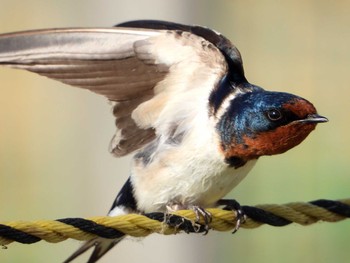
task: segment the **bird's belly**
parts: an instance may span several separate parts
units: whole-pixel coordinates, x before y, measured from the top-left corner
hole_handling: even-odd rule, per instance
[[[216,205],[217,201],[221,199],[231,191],[234,187],[238,185],[241,181],[249,172],[255,163],[255,161],[251,161],[244,166],[237,169],[230,167],[224,169],[220,172],[210,175],[205,175],[196,183],[191,187],[187,191],[189,198],[189,202],[202,207],[212,207]],[[191,196],[190,192],[198,194]]]
[[[245,165],[237,169],[230,167],[222,160],[211,160],[207,158],[201,160],[185,159],[178,163],[160,161],[146,167],[142,167],[135,168],[131,177],[134,188],[134,194],[140,211],[149,212],[154,212],[158,211],[165,212],[168,208],[185,209],[194,206],[200,206],[204,208],[214,206],[217,201],[223,197],[235,187],[247,174],[253,166],[256,161],[250,161]]]

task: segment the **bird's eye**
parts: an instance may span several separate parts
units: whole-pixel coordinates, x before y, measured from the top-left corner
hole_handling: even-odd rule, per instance
[[[282,119],[283,116],[281,112],[277,109],[272,109],[268,111],[267,112],[267,117],[272,121],[277,121],[281,119]]]

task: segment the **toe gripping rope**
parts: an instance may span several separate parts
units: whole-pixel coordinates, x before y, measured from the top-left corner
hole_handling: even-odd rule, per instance
[[[131,214],[114,217],[95,217],[86,219],[80,218],[68,218],[55,220],[27,221],[19,221],[4,223],[0,224],[0,243],[4,248],[12,242],[17,242],[27,244],[35,243],[41,240],[53,243],[61,242],[69,238],[80,240],[89,240],[96,237],[111,238],[117,238],[123,235],[128,235],[138,237],[144,237],[152,233],[158,233],[168,235],[183,232],[190,233],[194,232],[199,233],[205,233],[208,229],[203,223],[202,219],[196,224],[196,216],[194,212],[190,210],[182,210],[171,214],[157,213],[151,213],[143,215],[137,214]],[[344,199],[335,201],[329,200],[317,200],[306,203],[298,202],[281,205],[274,205],[243,206],[241,208],[246,217],[245,221],[241,223],[241,228],[256,228],[263,224],[267,224],[273,226],[285,226],[294,222],[301,225],[309,225],[318,221],[337,222],[350,217],[350,199]],[[206,210],[211,214],[212,218],[208,228],[219,231],[226,231],[233,230],[236,226],[236,212],[214,208]]]

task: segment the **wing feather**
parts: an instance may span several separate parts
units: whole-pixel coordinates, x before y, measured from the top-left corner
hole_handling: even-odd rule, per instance
[[[0,64],[16,68],[28,70],[62,82],[70,85],[86,89],[105,96],[114,103],[113,113],[116,118],[117,131],[112,140],[110,150],[117,156],[122,156],[139,149],[157,137],[169,132],[170,126],[173,134],[174,123],[170,124],[169,120],[176,120],[178,125],[190,122],[194,115],[194,111],[206,111],[207,101],[210,92],[227,71],[225,59],[221,52],[210,43],[203,38],[190,33],[170,30],[160,30],[129,28],[67,28],[30,31],[0,35]],[[194,103],[199,99],[201,104],[197,107]]]

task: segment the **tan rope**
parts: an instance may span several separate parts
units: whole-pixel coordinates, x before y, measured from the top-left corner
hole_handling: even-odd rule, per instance
[[[40,240],[44,240],[48,242],[55,243],[63,241],[69,238],[79,240],[89,240],[97,236],[96,234],[87,233],[77,227],[60,221],[65,219],[59,221],[53,220],[23,221],[18,221],[3,223],[0,226],[0,245],[7,245],[15,241],[25,243],[34,243]],[[309,225],[318,221],[337,222],[346,219],[350,210],[350,198],[336,201],[328,201],[339,203],[347,206],[348,209],[343,216],[328,209],[309,203],[296,202],[283,205],[259,205],[254,208],[259,209],[288,221],[286,224],[292,222],[303,225]],[[167,235],[174,234],[184,230],[179,227],[171,226],[164,221],[152,219],[144,215],[134,214],[128,214],[115,217],[96,217],[84,219],[75,219],[84,223],[85,220],[94,222],[100,226],[115,229],[127,235],[138,237],[144,237],[152,233],[157,233]],[[209,225],[211,229],[218,231],[232,231],[236,224],[236,212],[213,208],[206,210],[212,214],[212,220]],[[190,220],[195,227],[196,214],[191,210],[182,210],[166,216],[167,220],[173,216],[179,216],[185,220]],[[245,221],[241,225],[241,227],[250,229],[255,228],[263,224],[249,217],[249,214]],[[9,236],[14,232],[19,235],[10,240]],[[29,236],[33,236],[33,242],[24,238]],[[22,233],[25,241],[20,240]],[[198,222],[203,224],[203,219]]]

